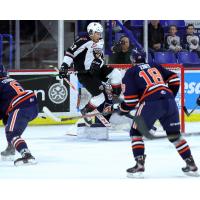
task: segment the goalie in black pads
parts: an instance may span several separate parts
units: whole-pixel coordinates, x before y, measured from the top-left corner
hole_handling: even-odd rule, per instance
[[[103,31],[103,28],[101,24],[96,22],[93,22],[88,25],[87,29],[88,35],[84,37],[81,37],[76,40],[72,46],[65,51],[65,55],[63,61],[59,74],[60,78],[67,78],[69,69],[72,64],[74,64],[74,70],[78,72],[77,76],[80,83],[89,91],[92,96],[89,102],[81,111],[82,114],[85,115],[90,112],[91,112],[104,103],[105,97],[103,92],[104,88],[101,82],[109,79],[110,83],[112,87],[112,92],[117,98],[121,92],[121,74],[118,69],[111,68],[104,64],[103,53],[104,40],[100,37]],[[87,124],[92,124],[91,120],[87,118],[85,120]]]
[[[191,154],[190,148],[180,132],[180,128],[179,113],[177,105],[175,101],[175,97],[179,89],[179,79],[176,73],[172,72],[161,66],[155,64],[151,66],[145,63],[145,53],[136,51],[134,50],[132,55],[133,67],[127,70],[122,81],[124,88],[124,102],[119,105],[119,114],[124,115],[128,113],[139,103],[135,116],[139,119],[141,123],[133,123],[130,131],[130,135],[132,142],[132,149],[136,164],[134,167],[127,169],[128,177],[133,177],[145,171],[145,149],[142,132],[145,130],[149,131],[157,119],[159,120],[168,137],[169,141],[173,144],[181,157],[186,162],[186,166],[181,170],[189,175],[196,175],[198,169]]]

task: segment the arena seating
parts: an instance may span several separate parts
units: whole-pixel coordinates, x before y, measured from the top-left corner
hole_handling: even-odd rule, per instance
[[[154,52],[154,59],[155,63],[159,64],[170,63],[177,63],[177,60],[175,54],[173,52],[167,51],[169,52]]]
[[[176,25],[178,29],[179,28],[185,28],[185,21],[183,20],[160,20],[160,24],[164,27],[167,27],[171,25]]]
[[[178,63],[189,64],[200,64],[200,60],[198,54],[195,52],[180,52],[177,54],[178,62]]]

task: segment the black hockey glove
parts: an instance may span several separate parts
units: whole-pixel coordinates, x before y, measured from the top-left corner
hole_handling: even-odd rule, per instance
[[[118,107],[117,111],[118,115],[122,116],[126,115],[131,111],[123,109],[123,103],[121,103]]]
[[[200,94],[196,101],[196,103],[199,107],[200,106]]]
[[[94,61],[92,62],[90,67],[89,72],[91,75],[98,75],[100,73],[100,69],[102,62],[101,60],[96,58],[97,59],[92,60]]]
[[[69,67],[66,63],[63,63],[61,66],[60,70],[59,71],[59,78],[63,79],[61,78],[67,78]]]

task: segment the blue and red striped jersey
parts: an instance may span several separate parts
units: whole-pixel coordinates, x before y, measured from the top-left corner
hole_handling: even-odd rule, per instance
[[[178,75],[175,73],[161,66],[157,65],[141,64],[139,64],[132,67],[127,70],[124,77],[122,81],[124,90],[124,105],[125,105],[124,109],[133,109],[137,104],[142,102],[145,101],[151,101],[163,98],[174,98],[176,95],[178,91],[180,85],[180,81]]]
[[[31,90],[26,90],[21,86],[19,82],[14,79],[7,77],[0,79],[0,114],[1,118],[2,118],[7,115],[14,109],[19,107],[22,106],[26,107],[37,103],[37,100],[35,95],[33,91]]]

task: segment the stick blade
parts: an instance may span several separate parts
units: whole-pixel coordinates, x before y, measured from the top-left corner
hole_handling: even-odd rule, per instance
[[[58,122],[62,122],[60,121],[62,120],[54,115],[53,114],[45,105],[43,108],[44,109],[42,109],[45,114],[52,119]]]
[[[190,115],[186,107],[184,106],[183,105],[183,110],[188,117]]]

